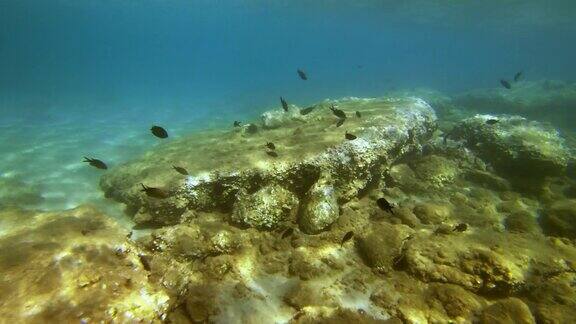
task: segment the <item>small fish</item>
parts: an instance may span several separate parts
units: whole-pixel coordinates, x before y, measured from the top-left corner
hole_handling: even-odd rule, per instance
[[[270,142],[269,141],[266,145],[267,148],[271,150],[275,150],[275,148],[276,148],[274,143]]]
[[[163,128],[159,126],[154,126],[150,129],[152,133],[152,134],[157,137],[163,139],[168,137],[168,132]]]
[[[126,238],[131,239],[133,234],[133,231],[130,231],[126,236]]]
[[[299,76],[302,80],[306,80],[308,79],[307,76],[304,71],[300,70],[299,68],[297,71],[297,72]]]
[[[508,81],[501,79],[500,81],[501,85],[507,89],[511,89],[512,88],[510,83]]]
[[[276,158],[278,157],[278,154],[274,151],[267,151],[266,153],[270,156]]]
[[[165,199],[169,197],[170,197],[169,193],[162,189],[158,188],[150,187],[146,186],[143,184],[141,184],[143,188],[141,191],[146,193],[147,196],[154,198],[161,199]]]
[[[361,113],[358,111],[355,112],[357,118],[361,118]]]
[[[517,72],[514,77],[514,81],[516,82],[520,81],[523,75],[523,72],[521,71],[519,72]]]
[[[336,124],[336,127],[338,127],[342,126],[346,119],[342,118],[343,119],[339,119]]]
[[[458,232],[463,232],[467,230],[468,226],[466,223],[461,223],[459,224],[454,227],[453,231]]]
[[[347,132],[345,134],[345,138],[348,140],[354,140],[358,137],[354,135]]]
[[[102,161],[101,160],[92,158],[84,157],[85,160],[82,162],[86,162],[88,163],[92,166],[99,169],[105,170],[108,168],[106,164]]]
[[[394,214],[393,211],[393,207],[386,199],[382,197],[377,200],[377,204],[379,207],[381,209],[392,214]]]
[[[290,227],[289,227],[283,231],[281,238],[284,239],[287,237],[291,236],[294,232],[294,228]]]
[[[314,106],[310,106],[312,107],[308,107],[300,110],[301,115],[306,115],[310,113],[317,107]]]
[[[189,175],[188,171],[185,168],[177,166],[172,166],[174,170],[183,175]]]
[[[285,112],[288,112],[289,108],[287,103],[285,99],[282,97],[280,97],[280,102],[281,100],[282,107]]]
[[[150,271],[151,269],[150,260],[150,256],[142,254],[138,254],[139,259],[143,267],[146,271]]]
[[[486,124],[491,125],[493,125],[499,122],[499,120],[497,119],[488,119],[487,121],[486,119]]]
[[[348,241],[353,237],[354,233],[353,231],[350,231],[346,233],[343,237],[341,241],[341,246]]]
[[[241,126],[241,122],[239,121],[234,121],[233,126],[236,127],[240,127]]]
[[[334,107],[334,105],[332,105],[331,104],[330,109],[337,118],[343,119],[347,118],[347,117],[344,111],[341,110]]]

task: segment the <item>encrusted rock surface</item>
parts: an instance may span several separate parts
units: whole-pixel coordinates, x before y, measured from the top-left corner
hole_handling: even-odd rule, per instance
[[[293,218],[295,216],[298,204],[298,198],[291,192],[278,185],[269,185],[252,194],[242,191],[237,195],[237,199],[234,204],[231,219],[237,223],[262,229],[272,229],[277,227],[280,222]]]
[[[0,217],[3,221],[3,232],[0,238],[0,318],[6,323],[44,323],[53,322],[64,323],[97,322],[159,322],[166,314],[170,306],[168,294],[158,285],[148,280],[148,271],[139,255],[142,250],[126,238],[127,232],[109,218],[91,207],[83,206],[72,210],[51,213],[23,212],[13,210],[0,212]],[[12,218],[17,218],[19,222],[5,222]]]
[[[318,104],[311,114],[298,116],[299,122],[295,124],[292,120],[277,128],[260,131],[256,134],[247,134],[240,128],[219,132],[207,132],[169,142],[148,153],[140,159],[114,169],[101,178],[101,187],[108,196],[126,204],[130,213],[136,215],[135,220],[140,223],[174,224],[179,222],[182,214],[188,209],[212,211],[217,210],[230,211],[241,192],[253,193],[271,184],[279,184],[301,199],[322,174],[329,175],[333,181],[333,186],[339,201],[349,201],[381,176],[378,171],[383,165],[388,165],[409,152],[419,149],[422,143],[430,137],[435,129],[436,117],[432,108],[421,99],[413,98],[396,98],[364,99],[350,98]],[[173,196],[163,200],[146,197],[141,191],[141,183],[153,187],[165,188]],[[350,116],[341,128],[336,126],[337,119],[328,108],[329,104],[334,104]],[[191,175],[183,176],[171,170],[171,164],[186,167]],[[277,157],[267,155],[264,145],[268,142],[275,143]],[[345,130],[359,137],[349,142],[344,137]],[[362,118],[351,118],[356,110],[362,112]],[[287,115],[297,110],[292,107]],[[273,114],[285,114],[279,110]]]

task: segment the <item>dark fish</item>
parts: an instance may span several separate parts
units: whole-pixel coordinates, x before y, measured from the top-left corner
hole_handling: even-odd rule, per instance
[[[310,113],[317,107],[314,106],[310,106],[312,107],[308,107],[300,110],[301,115],[306,115]]]
[[[266,145],[267,148],[271,150],[275,150],[275,146],[274,143],[270,142],[269,141]]]
[[[501,85],[507,89],[511,89],[512,88],[510,83],[508,81],[501,79],[500,81]]]
[[[88,163],[92,166],[99,169],[105,170],[108,168],[106,164],[102,161],[97,159],[84,157],[85,160],[82,162],[86,162]]]
[[[294,233],[294,228],[290,227],[288,227],[282,234],[281,238],[283,239],[290,236]]]
[[[344,123],[346,119],[342,118],[343,119],[339,119],[336,124],[336,127],[340,127]]]
[[[131,239],[133,234],[133,231],[130,231],[126,236],[126,238]]]
[[[179,173],[183,175],[189,175],[188,171],[184,168],[183,167],[173,166],[173,169]]]
[[[523,72],[521,71],[519,72],[517,72],[514,77],[514,81],[517,82],[522,78],[523,74]]]
[[[308,79],[307,76],[304,71],[300,70],[299,68],[297,71],[297,72],[299,76],[302,80],[306,80]]]
[[[280,102],[281,100],[282,107],[285,112],[287,112],[289,109],[288,105],[284,98],[280,97]]]
[[[274,151],[267,151],[266,153],[270,156],[276,158],[278,157],[278,154]]]
[[[143,184],[141,184],[143,188],[141,191],[146,193],[147,196],[159,199],[165,199],[169,197],[169,193],[162,189],[158,188],[150,187],[146,186]]]
[[[361,113],[358,111],[355,112],[357,118],[361,118]]]
[[[358,137],[354,135],[347,132],[345,134],[345,138],[348,140],[354,140]]]
[[[160,138],[167,138],[168,136],[168,135],[167,131],[163,128],[159,126],[153,126],[151,129],[152,134],[157,137]]]
[[[346,233],[343,237],[341,241],[341,246],[348,241],[353,237],[354,233],[353,231],[350,231]]]
[[[233,126],[236,127],[240,127],[241,126],[241,122],[239,121],[234,121],[234,122]]]
[[[150,260],[150,256],[142,254],[138,254],[139,259],[143,267],[146,271],[150,271],[151,269]]]
[[[454,231],[459,232],[463,232],[467,230],[468,226],[466,223],[461,223],[457,225],[456,225],[453,230]]]
[[[488,119],[486,122],[486,124],[491,125],[493,125],[499,122],[499,120],[497,119]]]
[[[331,104],[330,109],[337,118],[343,119],[347,118],[347,117],[344,111],[341,110],[334,107],[334,105],[332,105]]]
[[[377,204],[379,207],[381,209],[392,214],[394,214],[393,211],[393,207],[386,199],[382,197],[377,200]]]

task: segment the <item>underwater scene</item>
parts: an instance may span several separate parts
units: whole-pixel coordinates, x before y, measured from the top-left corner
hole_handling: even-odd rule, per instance
[[[0,323],[576,323],[576,2],[571,0],[402,0],[224,0],[1,0],[0,5]]]

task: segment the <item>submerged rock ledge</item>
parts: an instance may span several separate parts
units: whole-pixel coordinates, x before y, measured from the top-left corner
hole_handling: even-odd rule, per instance
[[[281,127],[266,129],[249,124],[231,130],[199,133],[161,145],[138,160],[116,168],[102,177],[101,186],[107,196],[125,204],[137,223],[166,225],[179,223],[188,210],[223,211],[235,216],[230,219],[241,225],[271,229],[286,221],[292,221],[300,209],[307,215],[321,215],[325,220],[305,220],[304,231],[316,232],[329,225],[328,219],[335,220],[324,212],[315,212],[301,202],[312,202],[320,208],[333,205],[333,198],[343,203],[359,195],[380,177],[381,171],[408,153],[421,148],[422,144],[429,139],[436,128],[436,116],[434,110],[424,101],[417,97],[368,99],[349,98],[336,101],[328,101],[315,105],[307,115],[287,114],[289,118],[281,118]],[[307,192],[322,178],[323,186],[333,192],[326,203],[306,197]],[[140,190],[140,183],[153,187],[161,187],[170,192],[171,197],[163,200],[146,197]],[[341,127],[337,127],[337,119],[328,108],[332,103],[349,116]],[[173,171],[171,165],[183,166],[190,172],[191,176],[183,176]],[[275,144],[277,157],[267,155],[265,145],[268,141]],[[269,190],[282,191],[286,194],[275,196],[258,194]],[[345,131],[357,136],[356,140],[345,140]],[[250,200],[250,204],[240,203],[238,197]],[[282,196],[285,201],[272,201]],[[314,227],[309,224],[323,224]]]

